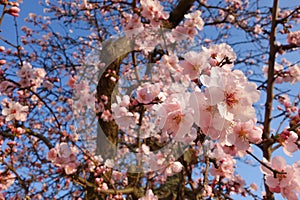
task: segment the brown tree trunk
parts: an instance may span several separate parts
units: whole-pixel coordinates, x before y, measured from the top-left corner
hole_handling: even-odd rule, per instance
[[[265,111],[264,123],[263,138],[265,141],[262,148],[263,152],[263,156],[268,160],[272,159],[271,158],[272,152],[271,153],[272,138],[270,137],[271,123],[272,118],[271,116],[272,112],[274,93],[273,95],[274,83],[274,69],[277,50],[276,41],[276,29],[277,25],[278,7],[278,1],[280,0],[274,0],[273,2],[272,17],[272,24],[269,42],[270,48],[268,64],[268,70],[267,91],[267,97],[265,105],[266,108]],[[270,200],[274,200],[274,195],[269,189],[269,188],[266,183],[264,183],[266,191],[266,194],[264,198]]]

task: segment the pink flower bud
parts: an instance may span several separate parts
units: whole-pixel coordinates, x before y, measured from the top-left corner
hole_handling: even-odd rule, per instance
[[[0,60],[0,65],[4,65],[6,62],[6,60]]]
[[[20,8],[19,8],[15,6],[12,7],[7,11],[12,12],[19,13],[20,12]]]

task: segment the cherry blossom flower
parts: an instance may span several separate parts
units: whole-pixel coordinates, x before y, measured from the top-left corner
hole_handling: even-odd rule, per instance
[[[71,153],[72,153],[70,148],[67,143],[63,142],[64,143],[61,143],[57,146],[58,154],[59,157],[66,158],[70,157]]]
[[[61,143],[56,145],[56,147],[51,149],[50,150],[47,155],[48,160],[50,160],[56,166],[60,168],[63,168],[66,174],[72,174],[76,172],[79,164],[78,165],[77,159],[75,155],[76,151],[75,149],[70,147],[67,143],[63,142]]]
[[[209,67],[208,56],[203,52],[197,53],[193,51],[190,51],[184,55],[184,59],[181,63],[180,61],[180,65],[183,69],[183,74],[187,74],[191,80],[198,78],[202,71],[207,69]]]
[[[222,133],[225,133],[226,129],[229,127],[230,123],[220,115],[217,106],[212,106],[208,101],[208,100],[202,92],[196,91],[191,95],[190,102],[191,100],[190,105],[191,104],[195,112],[194,113],[194,120],[196,124],[200,127],[204,134],[208,136],[212,139],[219,139]]]
[[[113,120],[112,114],[111,114],[109,110],[105,110],[105,112],[104,110],[101,116],[101,118],[104,119],[102,120],[107,122]]]
[[[17,71],[17,76],[21,78],[20,84],[24,87],[32,86],[32,88],[34,91],[42,84],[44,80],[43,80],[46,74],[45,70],[42,68],[32,68],[32,66],[30,63],[24,62],[23,65],[20,70]]]
[[[133,35],[137,35],[143,31],[144,29],[144,27],[139,16],[136,14],[132,15],[128,15],[126,21],[127,23],[122,26],[124,26],[124,30],[127,37],[132,37]]]
[[[20,8],[17,7],[17,6],[13,6],[9,8],[7,12],[9,14],[15,17],[18,17],[20,12]]]
[[[288,67],[288,70],[284,70],[284,69],[283,65],[282,65],[275,63],[274,72],[275,78],[276,76],[275,83],[276,83],[280,84],[284,82],[288,82],[292,84],[299,82],[300,78],[300,65],[296,64]],[[264,66],[263,69],[264,75],[267,79],[268,73],[268,66]]]
[[[292,153],[297,151],[298,149],[298,145],[296,143],[298,139],[298,135],[293,131],[288,131],[286,128],[280,135],[279,133],[278,141],[282,144],[284,153],[289,156],[292,156]]]
[[[10,121],[14,119],[20,121],[25,121],[27,118],[28,110],[29,112],[28,106],[23,106],[18,102],[14,102],[12,101],[7,103],[5,99],[4,101],[3,99],[2,104],[5,106],[2,111],[2,115],[6,116],[5,120],[8,121]]]
[[[168,132],[166,133],[174,135],[178,134],[177,138],[178,137],[182,138],[181,137],[183,134],[184,136],[187,131],[189,131],[193,124],[194,120],[193,115],[193,111],[189,105],[189,95],[187,92],[185,95],[179,94],[180,95],[175,94],[170,96],[161,106],[158,112],[160,114],[158,114],[162,119],[160,123],[160,128],[161,128],[163,132]]]
[[[146,192],[146,196],[145,196],[141,198],[138,199],[140,200],[158,200],[158,197],[155,195],[154,194],[151,189],[148,189]]]
[[[220,177],[224,177],[230,179],[232,178],[234,171],[236,162],[233,158],[233,157],[225,153],[222,148],[218,143],[214,148],[213,151],[208,154],[210,158],[212,158],[216,159],[217,164],[218,168],[215,168],[215,166],[213,164],[210,170],[210,173],[214,176]]]
[[[184,22],[184,26],[193,26],[197,28],[198,30],[202,30],[204,25],[204,22],[202,18],[200,17],[202,13],[200,13],[202,12],[198,10],[196,11],[195,12],[184,15],[184,16],[187,20]]]
[[[122,99],[118,96],[116,97],[117,103],[113,103],[111,107],[112,111],[112,114],[114,119],[121,128],[127,128],[132,125],[135,125],[136,120],[138,116],[137,117],[136,113],[133,113],[128,110],[129,109],[130,101],[130,97],[127,95],[126,95],[122,97]]]
[[[78,164],[73,162],[71,162],[67,164],[64,166],[65,173],[68,174],[72,174],[76,172],[77,170]]]
[[[150,84],[152,83],[147,82],[138,87],[136,92],[137,94],[137,101],[143,104],[148,104],[156,98],[160,92],[159,85],[155,84]]]
[[[290,44],[294,44],[298,46],[300,46],[300,31],[296,31],[294,32],[290,32],[287,37],[287,42]]]
[[[262,140],[262,129],[256,126],[255,125],[256,121],[254,120],[250,120],[246,122],[239,122],[233,126],[233,133],[228,136],[228,141],[233,145],[239,150],[245,150],[249,149],[250,145],[249,142],[251,142],[257,144],[261,142]]]
[[[275,177],[273,172],[262,165],[261,166],[261,170],[265,175],[266,184],[268,185],[271,192],[280,193],[281,193],[283,197],[287,198],[289,200],[297,200],[297,192],[299,192],[300,183],[298,181],[300,177],[296,165],[287,165],[285,159],[280,156],[276,156],[271,159],[271,162],[269,162],[264,158],[263,162],[272,168],[272,169],[283,173],[277,173]]]
[[[141,4],[142,10],[141,15],[146,18],[150,20],[156,19],[166,19],[170,16],[169,15],[168,13],[163,11],[163,6],[160,5],[159,1],[155,0],[141,0]]]
[[[209,104],[213,106],[217,105],[220,115],[225,119],[230,121],[234,119],[236,120],[247,121],[255,118],[255,111],[252,105],[255,102],[259,100],[260,94],[255,83],[248,82],[246,77],[242,72],[238,70],[231,71],[226,71],[221,68],[211,68],[211,76],[203,75],[200,78],[203,85],[206,86],[205,95],[208,100]],[[242,110],[245,112],[240,112]]]
[[[182,171],[183,165],[179,162],[177,161],[171,164],[172,171],[175,173],[178,173]]]
[[[0,65],[5,65],[6,64],[6,60],[2,59],[0,61]]]
[[[297,65],[289,66],[288,69],[288,79],[284,82],[291,82],[289,83],[293,84],[300,81],[300,65],[296,64]]]
[[[167,178],[167,176],[171,176],[175,174],[173,173],[178,173],[182,171],[183,166],[180,162],[176,161],[175,162],[171,162],[167,168],[165,169],[164,174]]]
[[[3,191],[8,189],[15,181],[15,176],[9,171],[0,171],[0,190],[2,190]]]
[[[210,60],[209,62],[212,67],[217,66],[221,67],[227,71],[229,71],[232,69],[234,61],[236,60],[236,55],[232,48],[227,44],[223,43],[217,45],[213,45],[208,48],[205,48],[204,46],[203,51],[208,54],[209,54],[210,58]]]
[[[175,55],[164,55],[162,58],[160,63],[159,63],[161,67],[166,68],[172,72],[174,71],[181,72],[181,69],[179,65],[178,66],[178,61],[179,61],[177,56]]]

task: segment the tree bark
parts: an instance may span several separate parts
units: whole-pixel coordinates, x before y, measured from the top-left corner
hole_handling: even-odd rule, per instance
[[[264,141],[262,149],[263,151],[263,156],[268,160],[272,159],[271,158],[272,153],[271,148],[273,141],[272,143],[272,139],[270,136],[271,125],[272,115],[271,117],[272,112],[274,93],[273,95],[274,85],[274,69],[277,50],[276,39],[277,15],[278,17],[278,1],[280,0],[274,0],[273,2],[272,17],[272,23],[269,42],[270,47],[268,63],[268,71],[267,90],[267,94],[265,106],[264,126],[263,135],[263,139]],[[269,188],[266,183],[264,183],[266,191],[266,193],[265,198],[269,200],[274,200],[274,195],[269,189]]]

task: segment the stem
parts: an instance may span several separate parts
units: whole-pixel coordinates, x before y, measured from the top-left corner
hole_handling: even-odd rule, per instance
[[[208,156],[205,156],[205,168],[204,173],[203,184],[203,188],[201,190],[201,200],[205,200],[206,196],[205,198],[205,195],[202,195],[205,193],[206,187],[207,186],[209,182],[208,177],[209,174],[210,160]]]
[[[274,0],[273,2],[272,17],[272,25],[271,29],[269,42],[270,48],[268,64],[268,70],[267,91],[267,96],[265,106],[266,107],[264,119],[264,122],[263,139],[267,141],[264,143],[262,148],[263,152],[263,155],[269,162],[271,157],[272,151],[271,153],[272,140],[270,137],[271,120],[272,107],[273,99],[274,93],[273,95],[274,83],[274,68],[277,50],[276,41],[276,30],[277,24],[278,8],[278,4],[279,0]],[[273,200],[274,200],[274,196],[273,194],[269,189],[266,183],[264,183],[266,191],[266,199]]]
[[[277,174],[286,174],[286,172],[284,172],[278,171],[272,168],[268,165],[260,160],[253,154],[249,151],[247,149],[246,152],[250,155],[257,161],[262,165],[268,169],[273,172],[274,177],[276,178]]]
[[[7,4],[7,1],[4,5],[2,13],[0,19],[0,25],[1,27],[2,23],[6,10]]]

